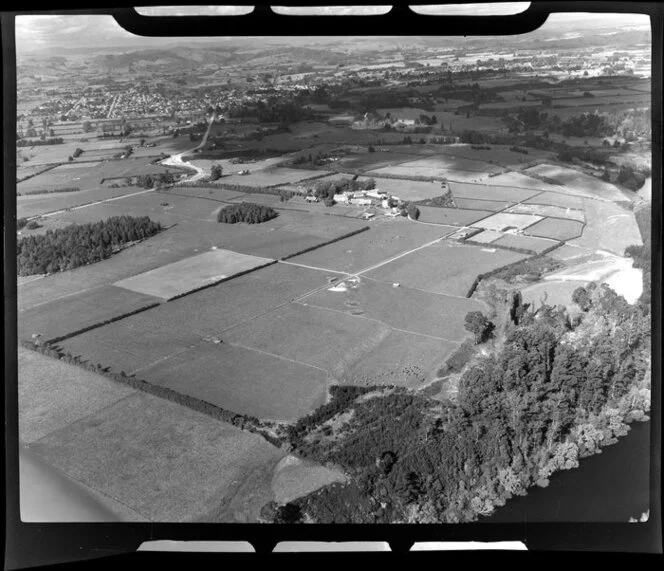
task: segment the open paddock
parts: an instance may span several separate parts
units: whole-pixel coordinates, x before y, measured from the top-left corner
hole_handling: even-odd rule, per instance
[[[236,517],[223,508],[232,498],[253,506],[253,517],[244,517],[236,521],[255,521],[259,506],[255,506],[258,495],[265,504],[272,496],[269,477],[264,485],[247,489],[243,484],[257,471],[270,474],[284,453],[266,442],[262,438],[168,401],[142,393],[136,393],[65,428],[51,433],[29,447],[39,457],[78,482],[122,504],[147,520],[159,522],[225,521],[234,522]]]
[[[447,172],[465,171],[469,171],[477,177],[491,173],[500,172],[500,167],[495,166],[483,161],[470,159],[448,155],[436,155],[438,156],[424,158],[372,170],[367,174],[384,174],[400,176],[413,176],[446,177],[451,179],[453,176]]]
[[[537,204],[518,204],[508,209],[506,212],[522,214],[532,214],[545,217],[549,217],[573,220],[584,223],[585,219],[583,211],[558,206]]]
[[[484,144],[490,149],[472,149],[476,145],[464,144],[441,145],[439,152],[446,156],[453,157],[463,158],[506,167],[512,167],[528,163],[540,158],[555,156],[554,153],[530,148],[528,149],[529,153],[525,154],[512,151],[508,145]],[[468,168],[464,168],[464,170],[475,170]]]
[[[417,251],[367,273],[367,277],[388,283],[395,283],[432,292],[463,297],[467,294],[478,275],[523,259],[528,256],[519,253],[498,249],[494,250],[450,241],[443,241]]]
[[[458,198],[466,198],[480,200],[506,201],[513,202],[520,202],[532,197],[539,193],[539,190],[528,190],[524,188],[519,188],[507,186],[497,186],[493,178],[487,178],[482,184],[478,184],[458,182],[453,182],[449,185],[455,200]]]
[[[574,196],[557,192],[543,192],[535,197],[524,201],[529,204],[546,205],[554,206],[566,209],[573,209],[582,212],[583,208],[583,202],[581,197]]]
[[[441,195],[441,186],[439,182],[414,181],[402,179],[382,178],[375,176],[376,188],[388,192],[390,195],[395,196],[404,201],[413,201],[436,197]],[[369,176],[360,176],[357,180],[365,180],[373,177]]]
[[[584,227],[583,222],[572,220],[564,220],[556,218],[546,218],[524,230],[524,232],[530,235],[564,241],[579,237],[583,232]]]
[[[539,283],[523,288],[521,292],[524,303],[532,304],[530,305],[536,309],[545,304],[552,306],[564,305],[569,308],[575,308],[578,312],[578,307],[571,300],[574,291],[579,287],[585,287],[590,281],[562,281],[546,280]]]
[[[583,199],[586,218],[586,225],[581,237],[571,240],[570,244],[594,250],[606,250],[618,255],[622,256],[626,247],[633,244],[642,245],[642,240],[633,211],[626,210],[615,204],[595,200]]]
[[[469,238],[464,242],[468,243],[487,244],[492,243],[505,235],[501,232],[493,230],[483,230],[483,231]]]
[[[520,235],[506,234],[491,244],[499,247],[516,248],[531,251],[536,254],[539,254],[545,250],[554,246],[557,242],[544,239]]]
[[[525,170],[524,173],[532,173],[559,181],[565,185],[563,188],[565,192],[581,196],[595,198],[601,198],[614,201],[626,200],[624,196],[617,187],[612,184],[601,180],[600,178],[584,174],[575,169],[555,165],[541,164]]]
[[[476,199],[471,199],[454,196],[455,205],[460,209],[475,210],[496,212],[507,208],[513,202],[509,201],[486,200]]]
[[[392,151],[388,146],[387,148],[391,150],[385,151],[376,150],[372,152],[353,153],[345,156],[333,163],[335,167],[351,170],[373,170],[383,168],[387,168],[395,164],[411,161],[417,158],[417,154],[410,152],[406,152]]]
[[[293,420],[310,412],[326,401],[328,373],[315,367],[233,344],[225,341],[220,344],[206,343],[188,351],[177,354],[142,371],[139,376],[148,381],[194,397],[237,413],[277,420]]]
[[[61,429],[106,407],[134,393],[134,389],[121,385],[95,373],[19,346],[18,351],[18,404],[19,438],[23,443],[33,443],[48,434]]]
[[[165,193],[169,195],[176,195],[186,197],[195,197],[215,200],[223,202],[229,202],[234,199],[246,196],[246,193],[228,190],[217,187],[211,182],[208,186],[203,187],[185,186],[177,186],[169,188]]]
[[[262,187],[263,186],[275,186],[283,184],[290,184],[302,181],[304,179],[323,175],[324,172],[313,170],[296,169],[285,167],[276,167],[253,171],[250,165],[237,165],[239,170],[247,169],[251,172],[246,175],[233,174],[220,178],[219,182],[227,184],[233,184]]]
[[[272,485],[276,503],[285,504],[325,486],[335,483],[345,483],[347,479],[343,472],[309,462],[290,455],[278,463],[273,476]]]
[[[453,170],[445,170],[445,177],[451,182],[460,182],[477,183],[482,182],[488,179],[490,173],[484,172],[473,171]]]
[[[486,179],[485,184],[490,186],[505,187],[530,190],[534,194],[545,191],[564,192],[564,188],[560,185],[547,183],[534,177],[528,176],[529,169],[519,172],[511,172],[505,173]]]
[[[460,226],[465,226],[492,215],[492,211],[471,210],[467,210],[451,208],[445,208],[425,206],[418,206],[420,213],[418,220],[424,222]]]
[[[191,291],[210,285],[239,273],[243,273],[272,262],[273,260],[238,253],[227,250],[217,249],[176,262],[115,282],[115,286],[166,300],[183,295]]]
[[[31,340],[33,333],[40,333],[43,341],[58,338],[119,317],[126,314],[142,310],[161,302],[161,300],[152,296],[112,286],[103,286],[73,296],[57,299],[27,310],[18,313],[18,335],[20,339]]]
[[[373,225],[370,230],[318,249],[289,259],[290,263],[300,264],[342,272],[359,272],[392,257],[403,253],[444,236],[454,231],[453,227],[416,224],[404,219],[392,219],[380,224]]]
[[[490,230],[503,231],[507,228],[515,228],[522,230],[534,224],[542,219],[542,217],[530,214],[514,214],[506,212],[500,212],[483,219],[474,224],[474,226]]]
[[[338,281],[332,286],[314,293],[300,300],[301,304],[329,309],[337,312],[378,321],[395,329],[402,329],[410,332],[437,337],[455,342],[462,339],[468,334],[463,325],[463,321],[467,312],[484,309],[484,305],[474,300],[463,299],[430,293],[402,286],[396,288],[389,284],[361,277],[359,283]]]

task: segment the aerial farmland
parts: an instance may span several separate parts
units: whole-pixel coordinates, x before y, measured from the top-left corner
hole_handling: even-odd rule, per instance
[[[16,205],[18,278],[16,287],[21,445],[46,464],[88,489],[126,521],[177,522],[279,522],[288,504],[311,510],[298,521],[314,521],[327,493],[364,481],[357,476],[385,463],[385,454],[408,456],[396,441],[389,451],[371,448],[391,429],[389,415],[370,424],[372,403],[385,399],[390,413],[407,402],[404,418],[422,406],[427,420],[412,431],[428,443],[449,429],[468,374],[499,354],[518,323],[515,316],[560,308],[583,314],[581,286],[608,287],[635,307],[643,293],[643,263],[637,267],[635,251],[644,248],[647,202],[638,192],[648,174],[643,166],[625,165],[627,156],[648,154],[643,105],[649,97],[649,78],[616,72],[602,76],[559,77],[549,62],[539,75],[490,71],[477,57],[465,65],[440,52],[449,67],[440,72],[409,62],[381,67],[364,67],[374,57],[360,51],[344,69],[342,54],[325,47],[329,65],[314,55],[309,80],[299,84],[295,73],[270,75],[263,64],[291,50],[242,52],[242,74],[229,59],[218,64],[200,53],[201,70],[180,78],[176,60],[171,74],[130,52],[122,57],[144,63],[122,67],[123,83],[97,88],[93,63],[114,70],[114,56],[70,56],[86,71],[70,86],[44,79],[59,96],[41,102],[31,73],[19,78],[19,89],[34,97],[18,118]],[[580,122],[600,144],[564,145],[554,135],[580,128],[569,113],[590,99],[603,111]],[[235,79],[221,88],[206,87],[208,76],[222,69]],[[360,462],[344,448],[357,434],[368,455]],[[27,56],[26,69],[39,74],[35,56]],[[65,260],[57,268],[43,260],[49,257]],[[416,42],[423,62],[432,55]],[[304,63],[308,56],[295,51],[290,56]],[[440,522],[464,519],[447,513]]]

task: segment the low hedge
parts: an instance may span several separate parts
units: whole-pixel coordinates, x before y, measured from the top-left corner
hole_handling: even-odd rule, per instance
[[[320,248],[355,235],[361,233],[370,229],[368,225],[355,230],[317,245],[312,246],[299,251],[280,258],[283,261],[294,257]]]

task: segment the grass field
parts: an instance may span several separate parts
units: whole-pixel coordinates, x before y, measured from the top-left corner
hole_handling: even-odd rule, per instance
[[[544,303],[554,306],[561,305],[578,309],[576,305],[572,303],[571,298],[575,289],[586,285],[590,282],[578,281],[544,281],[529,286],[521,290],[523,301],[530,304],[535,308],[539,308]]]
[[[412,201],[435,197],[441,195],[441,187],[439,183],[383,178],[376,177],[376,188],[387,191],[391,195],[396,196],[405,201]],[[370,177],[359,177],[360,181]]]
[[[455,199],[460,198],[483,200],[500,201],[519,202],[535,196],[540,191],[508,186],[497,186],[495,179],[500,177],[493,177],[485,179],[482,184],[476,184],[460,182],[451,182],[449,186]]]
[[[596,177],[586,175],[574,169],[553,165],[541,164],[525,170],[524,173],[532,173],[558,181],[565,185],[563,188],[566,193],[582,196],[600,198],[617,201],[626,199],[623,195],[615,186]]]
[[[511,167],[530,162],[538,158],[553,156],[552,152],[529,149],[528,155],[511,151],[507,145],[483,145],[491,147],[488,149],[473,149],[472,145],[464,144],[454,144],[452,145],[445,145],[440,148],[440,152],[446,156],[464,158],[506,167]],[[476,170],[474,169],[464,167],[464,170]],[[483,164],[478,162],[479,165]]]
[[[328,373],[320,369],[224,341],[221,345],[206,343],[188,351],[176,355],[142,371],[140,377],[160,386],[164,386],[238,413],[278,420],[293,420],[308,413],[324,403],[326,398]]]
[[[379,169],[383,172],[391,174],[400,174],[407,172],[421,176],[445,176],[445,172],[449,170],[471,171],[478,173],[486,173],[499,172],[501,169],[483,160],[479,154],[482,151],[478,151],[478,156],[473,157],[467,156],[458,156],[450,154],[439,154],[435,156],[420,159],[400,164],[394,168],[398,170],[393,173],[387,168]]]
[[[542,191],[547,191],[564,192],[562,185],[550,184],[528,175],[529,169],[519,172],[511,172],[505,173],[486,179],[484,184],[491,186],[507,187],[519,189],[525,189],[533,191],[532,195]]]
[[[345,291],[335,291],[328,288],[306,297],[299,302],[311,306],[325,308],[338,312],[378,321],[393,328],[454,341],[460,340],[469,333],[464,329],[463,320],[468,311],[483,310],[483,305],[470,299],[461,299],[426,292],[406,287],[394,287],[390,284],[360,277],[359,283],[349,285]]]
[[[595,250],[607,250],[618,255],[622,256],[626,247],[633,244],[643,244],[633,212],[624,209],[614,204],[595,200],[583,199],[586,218],[586,225],[581,237],[570,241],[571,244]]]
[[[463,226],[467,225],[492,215],[492,211],[469,210],[423,206],[418,206],[420,213],[419,221],[432,223],[456,225]]]
[[[526,236],[507,234],[492,243],[494,245],[498,246],[530,250],[538,254],[554,245],[556,243],[548,240]]]
[[[289,168],[285,167],[265,168],[261,170],[252,170],[251,163],[247,165],[237,165],[239,170],[247,169],[251,172],[246,175],[232,174],[219,179],[221,183],[230,184],[236,184],[252,186],[270,186],[295,183],[307,178],[314,176],[318,176],[325,173],[320,171]]]
[[[141,393],[136,393],[65,428],[51,433],[29,447],[31,451],[72,478],[112,498],[152,521],[162,522],[211,521],[236,521],[235,515],[222,508],[241,492],[245,504],[256,503],[256,495],[267,497],[262,503],[268,501],[272,495],[269,478],[264,487],[248,490],[241,485],[256,469],[271,473],[284,453],[261,438],[167,401]],[[256,513],[261,506],[253,506]]]
[[[583,209],[582,197],[573,196],[556,192],[544,192],[526,201],[527,203],[547,205],[556,206],[567,209],[567,208],[579,210]]]
[[[539,221],[542,220],[542,217],[530,214],[514,214],[506,212],[501,212],[492,215],[477,222],[474,226],[497,231],[502,231],[506,228],[510,227],[514,227],[519,229],[523,229],[530,226]]]
[[[216,249],[170,264],[118,281],[113,285],[136,292],[168,300],[191,291],[222,280],[268,263],[272,260],[237,253],[227,250]]]
[[[550,217],[573,220],[584,223],[585,219],[583,211],[574,209],[551,205],[529,204],[519,204],[508,209],[507,212],[523,214],[531,214],[546,217]]]
[[[102,376],[18,346],[18,395],[19,439],[24,443],[33,443],[48,434],[61,429],[111,405],[134,393],[133,389],[113,382]]]
[[[452,227],[415,224],[404,219],[394,219],[381,224],[373,225],[370,230],[357,235],[290,259],[289,262],[344,272],[358,272],[382,261],[441,237],[453,231]]]
[[[506,235],[500,232],[493,230],[485,230],[465,240],[466,242],[471,243],[488,244]]]
[[[584,232],[583,227],[583,223],[575,220],[567,220],[546,218],[524,230],[526,234],[547,238],[559,240],[570,240],[579,237]]]
[[[457,197],[455,195],[454,200],[456,205],[459,209],[482,210],[486,210],[494,212],[502,210],[508,207],[513,202],[506,201],[484,200],[472,199]]]
[[[465,296],[478,274],[500,267],[525,258],[525,255],[504,250],[488,251],[479,246],[466,245],[454,242],[442,242],[420,250],[367,273],[367,277],[390,283],[398,282],[403,285],[421,289],[435,293],[460,296]]]
[[[305,461],[290,455],[283,458],[276,467],[272,481],[272,489],[277,503],[283,504],[308,494],[322,487],[336,482],[343,483],[348,480],[342,472]]]
[[[54,300],[18,313],[18,335],[20,339],[31,340],[32,333],[41,333],[43,341],[63,336],[85,328],[155,304],[161,301],[157,297],[112,286],[102,286],[76,295]]]

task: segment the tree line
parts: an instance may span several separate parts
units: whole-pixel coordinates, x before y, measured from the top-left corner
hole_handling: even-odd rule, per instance
[[[155,222],[146,217],[116,216],[95,223],[75,224],[53,230],[49,229],[43,234],[28,236],[17,242],[17,269],[20,276],[58,272],[72,269],[108,258],[124,244],[153,236],[163,229],[159,222]]]

